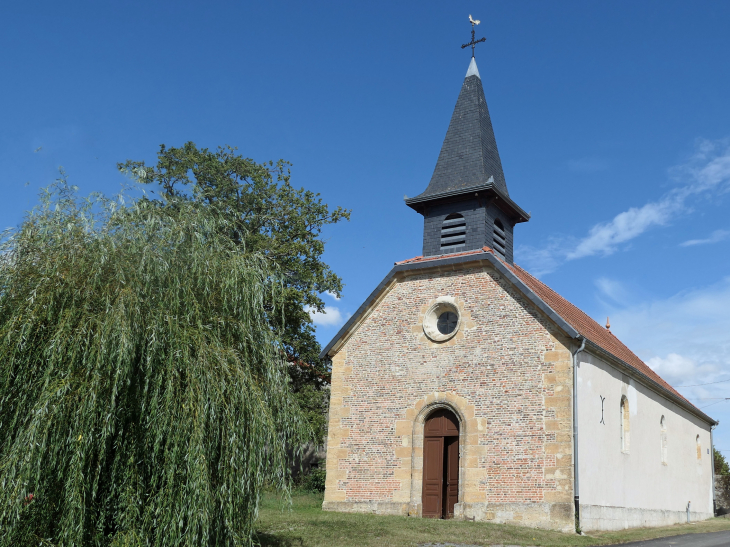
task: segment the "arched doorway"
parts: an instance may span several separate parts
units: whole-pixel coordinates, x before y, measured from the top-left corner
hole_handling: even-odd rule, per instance
[[[453,518],[454,506],[458,501],[459,481],[459,423],[453,412],[445,409],[438,409],[429,416],[425,423],[424,432],[424,448],[422,508],[422,517],[437,518]]]

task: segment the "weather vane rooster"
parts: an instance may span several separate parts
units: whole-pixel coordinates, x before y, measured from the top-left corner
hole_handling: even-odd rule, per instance
[[[474,53],[475,45],[482,42],[486,42],[486,38],[482,37],[480,40],[475,40],[475,31],[474,26],[480,24],[480,20],[476,20],[472,18],[471,13],[469,16],[469,20],[471,24],[472,28],[471,32],[472,38],[471,42],[462,45],[461,48],[463,49],[467,47],[471,46],[472,50],[472,57],[475,57]]]

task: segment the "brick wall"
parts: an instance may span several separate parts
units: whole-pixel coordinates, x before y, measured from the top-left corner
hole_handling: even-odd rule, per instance
[[[468,265],[447,271],[432,270],[394,279],[334,358],[327,459],[327,481],[324,508],[330,510],[420,515],[423,432],[423,423],[433,408],[451,408],[460,419],[460,493],[455,516],[569,530],[573,529],[571,409],[572,365],[566,342],[552,324],[491,267]],[[463,318],[458,335],[441,345],[430,341],[422,331],[423,317],[432,300],[442,296],[454,296]]]

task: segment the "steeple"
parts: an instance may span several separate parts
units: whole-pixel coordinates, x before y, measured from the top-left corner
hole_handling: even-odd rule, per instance
[[[515,224],[529,220],[529,215],[510,199],[480,76],[475,59],[472,57],[430,182],[424,192],[415,197],[406,199],[406,204],[424,216],[424,237],[423,256],[430,256],[477,249],[487,245],[511,264],[513,260],[513,228]]]
[[[476,61],[472,58],[447,131],[431,181],[421,196],[425,196],[470,187],[490,181],[504,194],[508,195],[506,183],[491,121]]]

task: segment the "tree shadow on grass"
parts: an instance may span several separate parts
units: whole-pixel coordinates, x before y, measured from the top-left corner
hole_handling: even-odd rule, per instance
[[[305,547],[305,543],[301,537],[293,538],[282,538],[275,535],[261,532],[256,532],[254,535],[254,542],[261,547]]]

